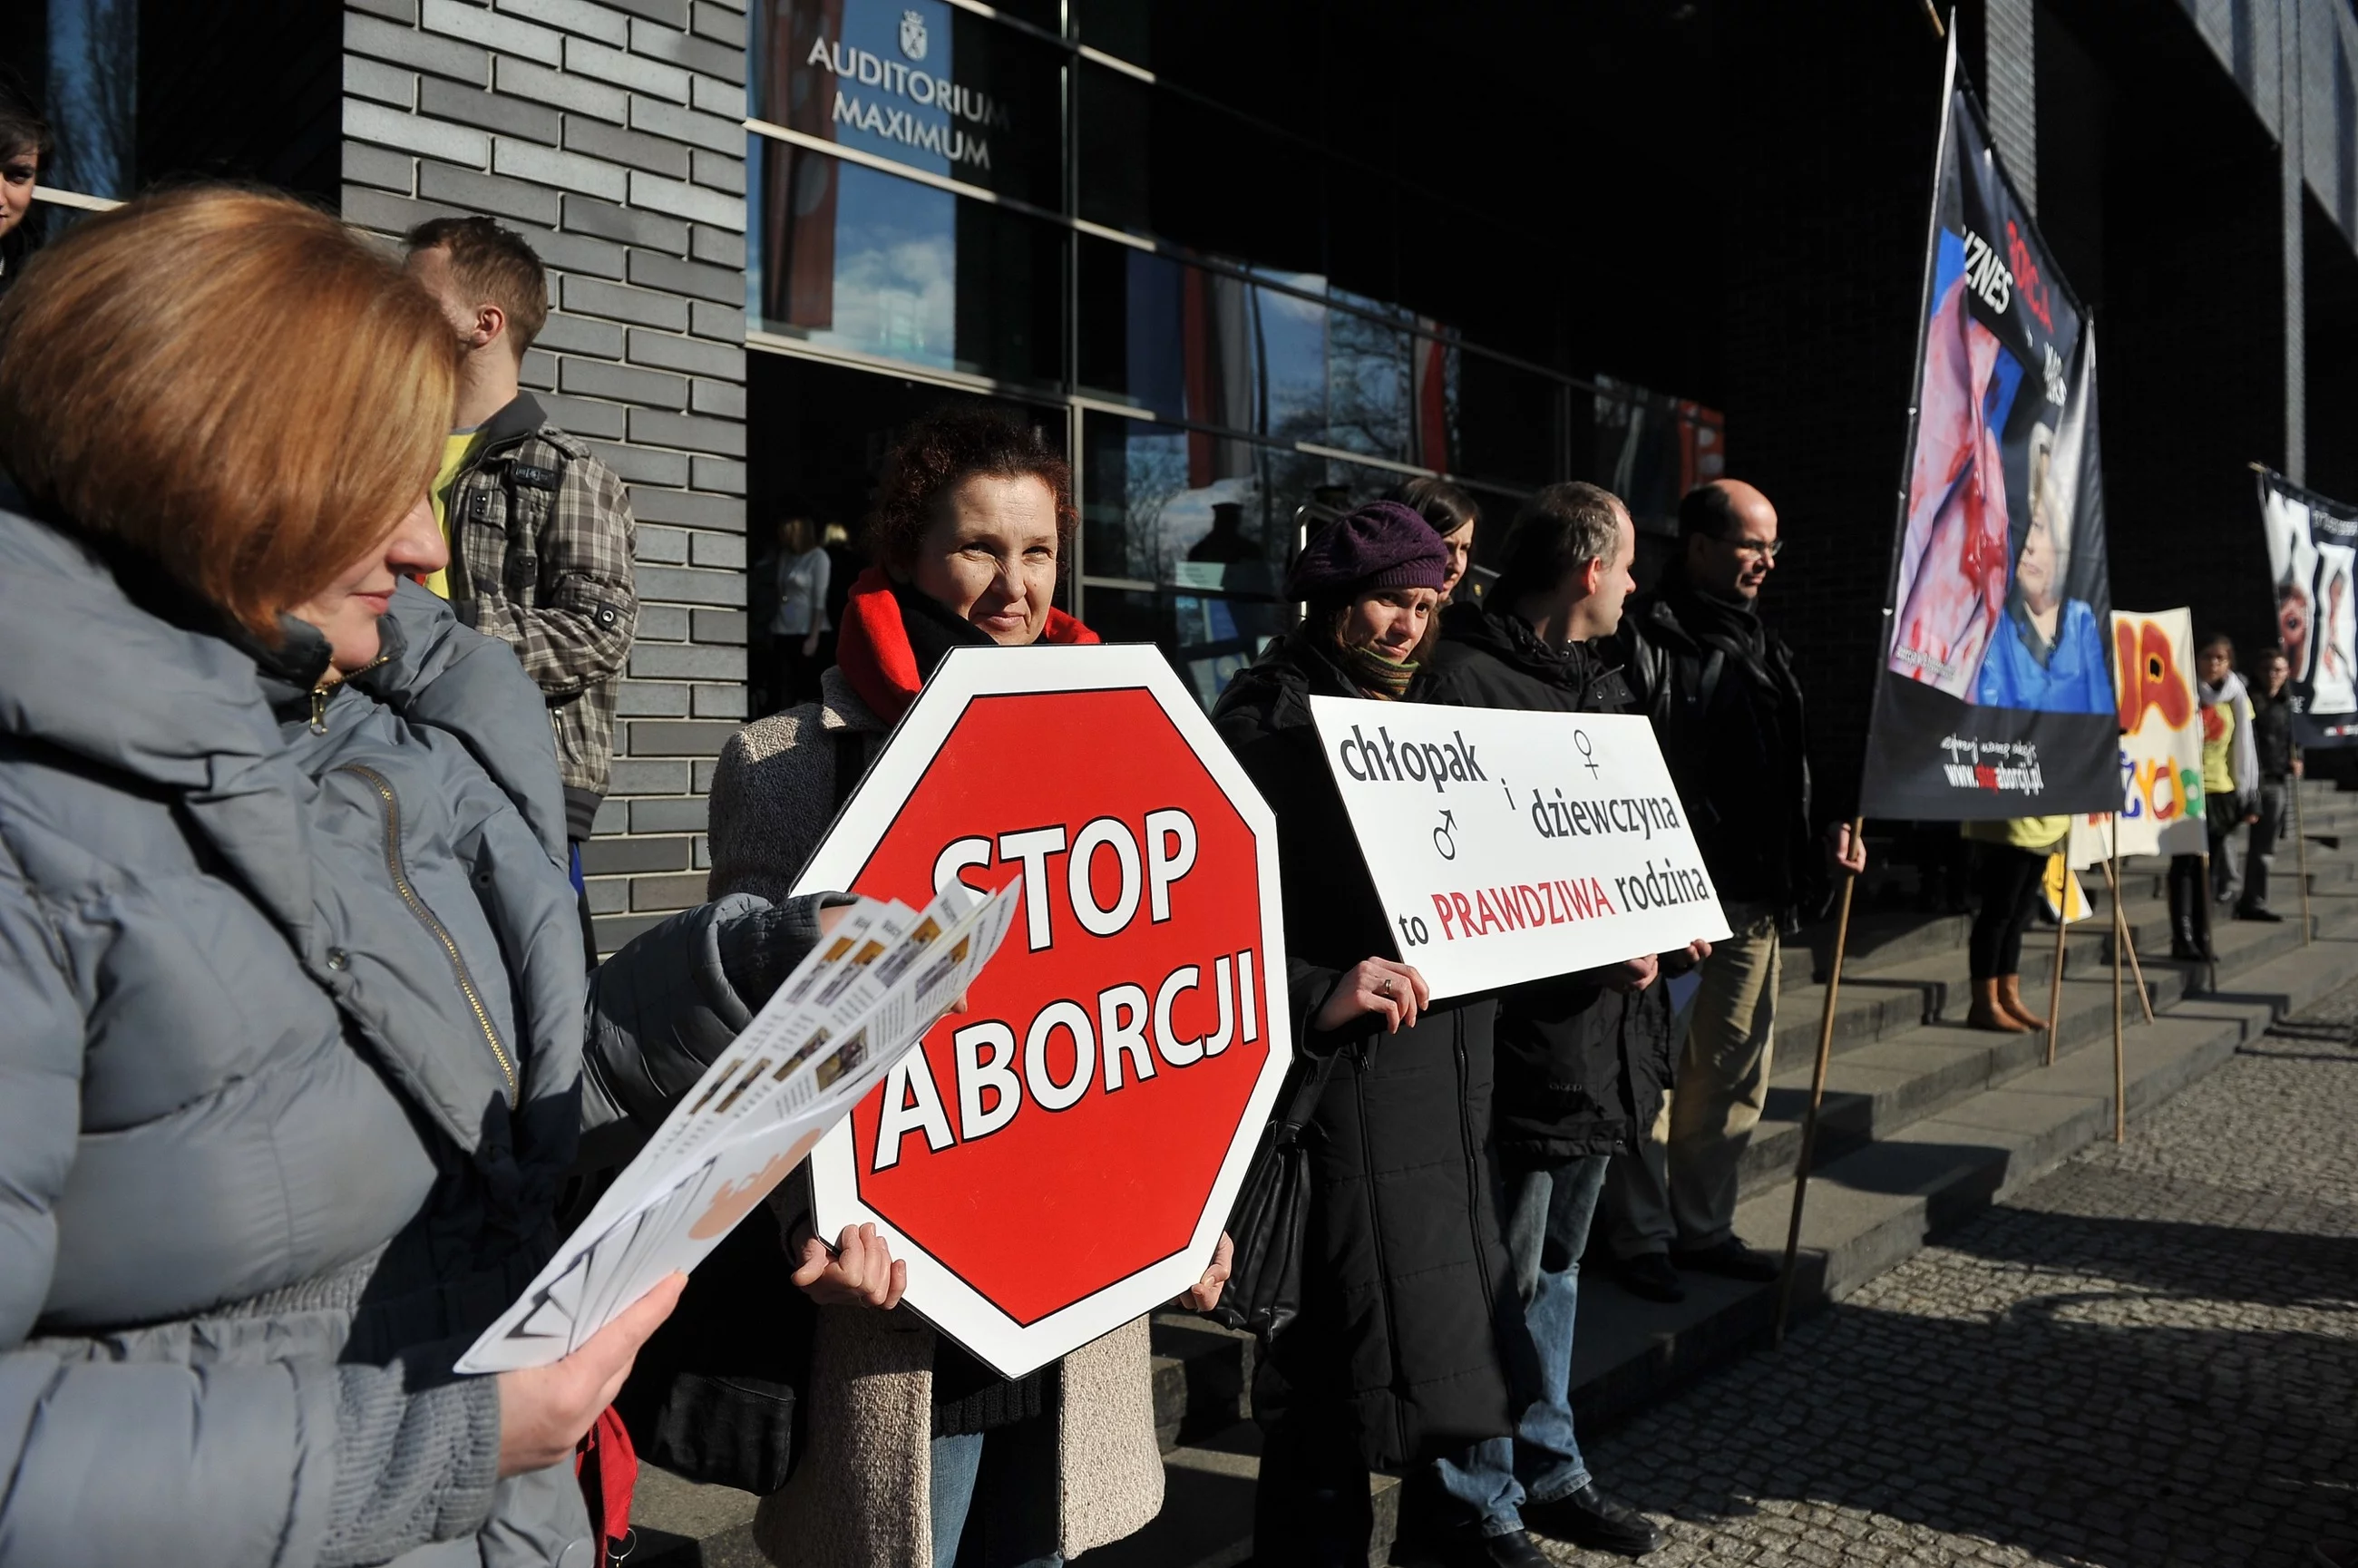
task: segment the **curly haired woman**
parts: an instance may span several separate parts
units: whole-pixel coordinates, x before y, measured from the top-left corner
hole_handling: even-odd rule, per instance
[[[1049,1564],[1140,1530],[1162,1508],[1162,1465],[1153,1426],[1147,1325],[1141,1318],[1024,1379],[1004,1379],[897,1308],[906,1272],[873,1237],[846,1231],[838,1259],[811,1238],[793,1281],[819,1304],[806,1392],[807,1446],[791,1480],[765,1501],[755,1535],[776,1561],[882,1568],[965,1561],[993,1568]],[[888,457],[867,539],[875,564],[853,583],[841,622],[837,665],[823,672],[821,698],[745,727],[723,749],[710,797],[713,895],[787,889],[934,667],[956,646],[1095,643],[1095,633],[1051,604],[1061,560],[1077,525],[1068,467],[1033,429],[972,406],[944,408],[913,425]],[[1217,1261],[1189,1302],[1210,1306],[1228,1271]]]

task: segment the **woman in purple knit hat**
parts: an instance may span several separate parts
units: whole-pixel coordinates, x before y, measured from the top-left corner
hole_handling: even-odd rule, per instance
[[[1450,559],[1444,541],[1412,507],[1379,501],[1340,518],[1310,540],[1289,577],[1289,592],[1306,605],[1303,623],[1234,679],[1215,711],[1216,725],[1277,816],[1298,1073],[1326,1072],[1306,1139],[1314,1190],[1303,1262],[1303,1310],[1260,1357],[1252,1397],[1264,1436],[1255,1519],[1255,1561],[1290,1564],[1366,1563],[1372,1525],[1368,1471],[1411,1472],[1511,1430],[1501,1347],[1520,1319],[1501,1325],[1498,1304],[1515,1303],[1487,1182],[1494,1001],[1485,999],[1431,1006],[1422,978],[1402,962],[1311,723],[1310,696],[1408,700]],[[1449,1542],[1471,1563],[1523,1562],[1466,1528]]]

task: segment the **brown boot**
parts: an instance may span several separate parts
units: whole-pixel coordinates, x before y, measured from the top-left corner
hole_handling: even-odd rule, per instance
[[[2002,1033],[2029,1033],[2029,1026],[2018,1021],[2005,1010],[2000,1000],[1998,979],[1991,978],[1973,980],[1973,994],[1967,1020],[1970,1027]]]
[[[2020,992],[2020,979],[2018,975],[2010,974],[1997,978],[1998,1002],[2004,1011],[2030,1029],[2043,1032],[2049,1028],[2050,1020],[2031,1011],[2025,1002]]]

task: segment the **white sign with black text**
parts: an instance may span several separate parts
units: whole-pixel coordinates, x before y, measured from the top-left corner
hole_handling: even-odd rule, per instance
[[[1547,713],[1317,697],[1310,699],[1323,748],[1404,961],[1421,970],[1435,998],[1461,995],[1681,948],[1695,938],[1720,940],[1729,932],[1650,724],[1642,716]]]

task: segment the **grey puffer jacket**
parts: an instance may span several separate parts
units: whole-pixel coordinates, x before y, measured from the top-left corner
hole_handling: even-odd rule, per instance
[[[529,1280],[554,1243],[549,1214],[581,1129],[584,987],[558,780],[541,697],[506,647],[463,629],[423,589],[402,587],[380,665],[340,687],[315,691],[326,648],[309,633],[276,654],[248,647],[48,524],[0,509],[0,1568],[160,1561],[212,1568],[373,1563],[592,1565],[597,1552],[569,1465],[497,1482],[498,1396],[493,1379],[454,1379],[450,1362]],[[648,950],[713,953],[710,905]],[[634,1007],[678,1006],[685,985],[635,988]],[[647,1022],[634,1016],[601,1025],[622,1037]]]

